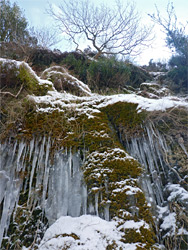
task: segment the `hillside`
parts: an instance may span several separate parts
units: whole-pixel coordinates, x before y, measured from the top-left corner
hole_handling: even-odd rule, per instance
[[[1,75],[1,124],[0,135],[1,139],[0,194],[0,241],[1,249],[19,250],[76,249],[123,249],[130,250],[153,249],[187,249],[188,225],[187,215],[188,207],[187,176],[188,164],[188,100],[185,96],[175,95],[163,79],[165,73],[150,73],[133,65],[129,65],[122,69],[123,75],[126,79],[123,85],[118,80],[123,79],[118,67],[116,79],[112,79],[106,87],[107,81],[101,82],[101,75],[96,79],[92,74],[98,65],[93,64],[93,68],[87,71],[89,77],[83,74],[79,79],[75,75],[80,76],[80,71],[76,73],[76,67],[64,67],[69,63],[51,65],[36,74],[33,69],[38,70],[36,65],[32,68],[27,63],[4,59],[0,59]],[[81,81],[87,79],[87,84]]]

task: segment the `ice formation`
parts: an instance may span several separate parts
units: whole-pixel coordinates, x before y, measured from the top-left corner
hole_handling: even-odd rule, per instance
[[[132,217],[137,216],[139,208],[135,206],[136,194],[144,192],[147,201],[155,218],[157,234],[159,238],[173,235],[188,234],[185,228],[176,228],[177,221],[175,212],[170,210],[168,203],[177,200],[181,203],[183,209],[187,210],[188,202],[188,194],[184,187],[180,185],[181,181],[180,177],[176,174],[175,169],[170,169],[165,156],[171,152],[165,138],[151,122],[145,127],[143,136],[129,138],[119,132],[119,139],[125,150],[119,147],[108,148],[101,153],[97,148],[86,157],[86,150],[75,149],[68,147],[53,148],[54,139],[49,136],[32,137],[29,143],[25,139],[19,140],[9,137],[0,147],[1,164],[0,169],[0,202],[1,206],[0,233],[0,246],[4,235],[6,237],[12,215],[16,217],[16,212],[19,207],[19,201],[21,193],[25,193],[28,187],[28,197],[26,206],[32,210],[37,206],[41,207],[43,214],[47,217],[50,227],[46,232],[38,250],[46,250],[53,246],[53,249],[62,248],[67,244],[72,249],[100,249],[106,249],[108,243],[113,244],[113,239],[121,248],[129,250],[135,250],[139,244],[135,243],[121,243],[122,231],[133,230],[138,233],[142,230],[149,229],[150,225],[141,219],[133,220]],[[145,111],[165,111],[169,108],[182,107],[187,108],[188,104],[184,98],[167,96],[157,99],[146,98],[135,94],[122,94],[110,96],[104,96],[91,93],[90,89],[83,83],[72,77],[72,84],[79,88],[86,96],[78,96],[65,92],[60,93],[56,91],[50,81],[39,78],[26,63],[0,59],[2,63],[18,69],[22,63],[37,80],[39,85],[48,84],[52,89],[44,96],[29,95],[27,98],[36,104],[36,112],[40,114],[58,111],[65,115],[66,110],[77,112],[78,115],[84,115],[90,120],[95,119],[96,115],[101,113],[101,109],[120,102],[137,104],[137,112]],[[99,169],[110,159],[118,162],[137,161],[142,165],[144,171],[138,180],[130,176],[126,179],[114,182],[110,184],[105,173],[112,171],[109,167]],[[130,204],[130,212],[124,210],[120,211],[122,218],[130,218],[125,220],[117,218],[111,220],[110,210],[112,201],[108,199],[109,185],[115,185],[112,194],[114,199],[121,193],[126,195]],[[92,173],[93,180],[104,178],[104,186],[99,186],[95,182],[90,190],[85,182],[83,166],[88,169],[97,167]],[[110,135],[104,130],[99,131],[90,131],[91,138],[110,139]],[[173,171],[180,183],[173,183],[173,179],[168,173]],[[179,138],[179,144],[187,157],[187,150]],[[73,115],[67,118],[68,122],[75,121],[77,117]],[[107,196],[104,203],[101,190],[105,190]],[[68,76],[67,72],[61,72],[64,77]],[[49,70],[43,73],[54,72]],[[103,201],[103,207],[99,206]],[[140,185],[135,185],[138,181]]]

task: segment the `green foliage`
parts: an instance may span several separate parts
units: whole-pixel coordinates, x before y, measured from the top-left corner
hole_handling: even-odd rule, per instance
[[[126,65],[126,63],[122,61],[119,61],[114,57],[107,58],[103,57],[105,58],[100,58],[99,60],[91,62],[87,71],[87,79],[89,87],[93,90],[102,91],[106,91],[112,89],[123,89],[130,78],[130,69],[128,65]]]
[[[58,64],[67,56],[67,52],[62,53],[58,50],[55,50],[55,48],[52,52],[52,50],[39,47],[37,47],[32,49],[29,60],[31,62],[32,66],[32,67],[36,72],[40,72],[47,68],[48,67],[53,63],[57,63]]]
[[[26,115],[30,114],[36,109],[36,105],[30,100],[26,96],[29,94],[41,95],[45,95],[48,91],[48,90],[52,90],[52,86],[47,84],[39,84],[39,81],[34,73],[30,69],[27,64],[23,63],[18,66],[14,61],[8,60],[0,63],[0,71],[2,72],[0,80],[1,82],[1,87],[3,90],[1,96],[1,104],[0,119],[1,117],[0,135],[1,139],[6,139],[7,133],[14,134],[18,132],[20,126],[23,126],[25,119]]]
[[[130,77],[129,85],[135,88],[139,88],[140,84],[149,80],[149,81],[153,79],[152,78],[150,74],[145,70],[141,68],[136,66],[133,64],[129,64],[131,74]]]
[[[79,79],[85,83],[87,83],[87,71],[89,63],[87,58],[82,55],[74,53],[69,53],[61,62],[61,64],[67,65],[66,66],[69,70],[74,72],[74,73]]]
[[[171,68],[170,72],[169,72],[168,76],[173,82],[172,89],[176,92],[180,92],[187,93],[188,91],[188,37],[181,29],[179,30],[177,29],[173,31],[169,31],[168,35],[167,36],[167,43],[170,48],[174,48],[176,52],[176,55],[172,56],[170,60],[169,59],[169,64]]]
[[[5,57],[10,57],[14,59],[18,59],[23,58],[26,52],[26,48],[34,46],[36,46],[37,42],[36,38],[31,36],[27,28],[28,24],[26,19],[23,15],[21,10],[18,5],[14,3],[11,5],[9,0],[1,0],[0,3],[1,14],[0,17],[0,45],[1,55]]]
[[[156,6],[157,12],[157,14],[149,15],[155,23],[159,24],[164,30],[166,34],[166,41],[167,45],[172,51],[174,55],[172,57],[169,62],[169,64],[172,68],[171,72],[168,75],[169,79],[168,77],[167,81],[171,80],[172,82],[172,90],[175,90],[175,92],[187,92],[188,90],[188,36],[186,33],[186,24],[178,23],[178,19],[176,15],[174,5],[173,7],[173,2],[169,2],[166,9],[167,13],[167,18],[162,17],[157,7]]]
[[[146,66],[145,64],[142,68],[146,69],[147,71],[154,72],[165,72],[169,71],[167,69],[167,64],[159,61],[157,62],[153,61],[153,59],[150,59],[149,63],[150,64]]]
[[[188,35],[185,34],[185,29],[186,28],[182,27],[181,28],[175,27],[175,29],[169,29],[167,35],[167,44],[171,49],[175,49],[176,53],[181,56],[185,58],[188,58]]]
[[[183,93],[187,93],[188,91],[188,65],[182,65],[180,64],[173,68],[169,71],[168,76],[173,82],[171,85],[171,89],[177,93],[178,92]]]
[[[25,35],[28,36],[28,32],[26,30],[27,26],[27,22],[25,18],[22,14],[20,9],[16,3],[14,3],[11,7],[9,0],[5,1],[6,0],[1,0],[0,5],[1,10],[0,21],[0,41],[3,42],[9,42],[14,41],[19,38],[20,40],[24,40]]]
[[[147,80],[151,80],[151,76],[143,69],[136,66],[130,63],[118,60],[116,57],[112,57],[108,58],[103,56],[97,60],[91,60],[87,55],[76,52],[71,52],[57,53],[47,50],[41,49],[32,50],[34,51],[31,57],[32,64],[35,70],[43,69],[51,64],[55,63],[60,64],[67,68],[71,74],[75,76],[90,87],[92,91],[105,94],[108,93],[127,92],[126,87],[130,86],[135,87],[139,87],[139,85]]]

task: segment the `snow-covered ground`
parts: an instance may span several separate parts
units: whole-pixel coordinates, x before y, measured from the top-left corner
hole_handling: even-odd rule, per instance
[[[92,94],[91,96],[83,97],[78,97],[65,92],[61,93],[56,91],[49,91],[46,96],[30,96],[29,98],[34,101],[38,104],[45,104],[49,107],[44,108],[39,107],[37,111],[44,112],[51,112],[55,110],[63,111],[66,108],[73,108],[77,111],[79,111],[88,115],[88,117],[93,117],[94,113],[99,112],[101,108],[120,102],[126,102],[131,103],[138,104],[138,113],[142,110],[151,111],[164,111],[169,108],[178,107],[182,106],[188,108],[188,102],[183,98],[173,96],[169,96],[163,97],[159,99],[153,99],[144,97],[134,94],[120,94],[116,95],[104,96],[96,94]]]
[[[38,250],[53,250],[62,249],[67,246],[71,250],[105,250],[107,246],[116,242],[118,245],[118,249],[122,248],[128,250],[136,250],[138,243],[125,244],[120,241],[121,237],[121,233],[117,230],[117,226],[115,221],[106,221],[96,216],[88,215],[81,215],[83,216],[73,218],[69,216],[61,217],[47,230],[41,243]],[[144,223],[140,222],[136,222],[128,221],[127,227],[139,229]]]

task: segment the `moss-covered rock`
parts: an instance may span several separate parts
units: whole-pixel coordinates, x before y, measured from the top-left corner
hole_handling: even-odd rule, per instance
[[[19,62],[14,60],[2,59],[1,57],[0,61],[1,79],[1,88],[3,88],[3,92],[7,92],[12,90],[14,91],[19,90],[20,85],[23,85],[23,87],[29,94],[40,95],[45,95],[49,90],[53,90],[53,86],[51,82],[47,81],[42,81],[29,66],[28,64],[24,62]]]
[[[55,83],[60,78],[62,86],[59,90],[63,93],[56,92],[48,80],[41,81],[26,64],[11,62],[9,79],[4,65],[8,65],[8,62],[1,61],[4,72],[2,78],[7,80],[3,82],[6,91],[11,91],[11,87],[17,93],[23,84],[23,89],[17,97],[9,95],[3,95],[3,100],[7,107],[2,109],[2,119],[4,126],[2,130],[3,136],[19,143],[24,138],[24,143],[31,143],[33,138],[51,138],[50,157],[53,165],[54,155],[59,149],[63,153],[71,148],[71,152],[80,152],[84,181],[88,189],[88,211],[107,220],[113,220],[117,222],[117,227],[121,235],[121,241],[125,243],[138,243],[137,249],[155,249],[156,238],[153,218],[143,192],[138,183],[138,179],[143,171],[143,166],[125,151],[124,142],[133,138],[144,138],[146,133],[145,124],[151,121],[157,126],[158,130],[174,138],[171,148],[174,156],[166,154],[171,165],[176,164],[178,168],[183,170],[180,176],[186,182],[184,178],[186,159],[186,154],[183,147],[187,148],[187,111],[182,108],[173,108],[165,112],[159,111],[148,112],[138,109],[138,105],[124,101],[110,101],[110,97],[104,97],[87,93],[87,86],[81,84],[74,85],[75,78],[67,74],[63,68],[55,66],[44,72],[43,77],[46,79],[50,78]],[[28,233],[31,227],[31,236],[26,243],[23,238],[23,245],[27,247],[33,242],[36,229],[32,224],[36,222],[32,217],[31,208],[22,208],[28,199],[28,190],[21,193],[18,203],[17,218],[12,220],[9,231],[9,237],[14,246],[21,247],[20,239],[25,237],[23,222],[26,223]],[[28,149],[25,154],[27,165],[24,171],[18,174],[27,178],[30,174],[32,161],[28,156]],[[117,249],[116,241],[114,245],[110,243],[108,249]],[[41,198],[42,184],[36,194]],[[61,237],[69,236],[75,238],[75,234],[65,235]],[[105,105],[99,105],[105,100]],[[167,135],[169,144],[171,139]],[[35,169],[34,176],[34,183],[36,173]],[[48,148],[45,143],[44,149]],[[28,217],[29,221],[23,219]],[[65,90],[70,93],[64,93]],[[72,88],[73,84],[76,89]]]
[[[69,74],[67,70],[63,67],[57,66],[53,66],[49,68],[42,73],[41,76],[43,79],[47,79],[54,83],[54,87],[55,87],[57,91],[65,91],[72,94],[79,96],[86,96],[91,94],[89,87],[82,82],[80,81],[76,78]]]

